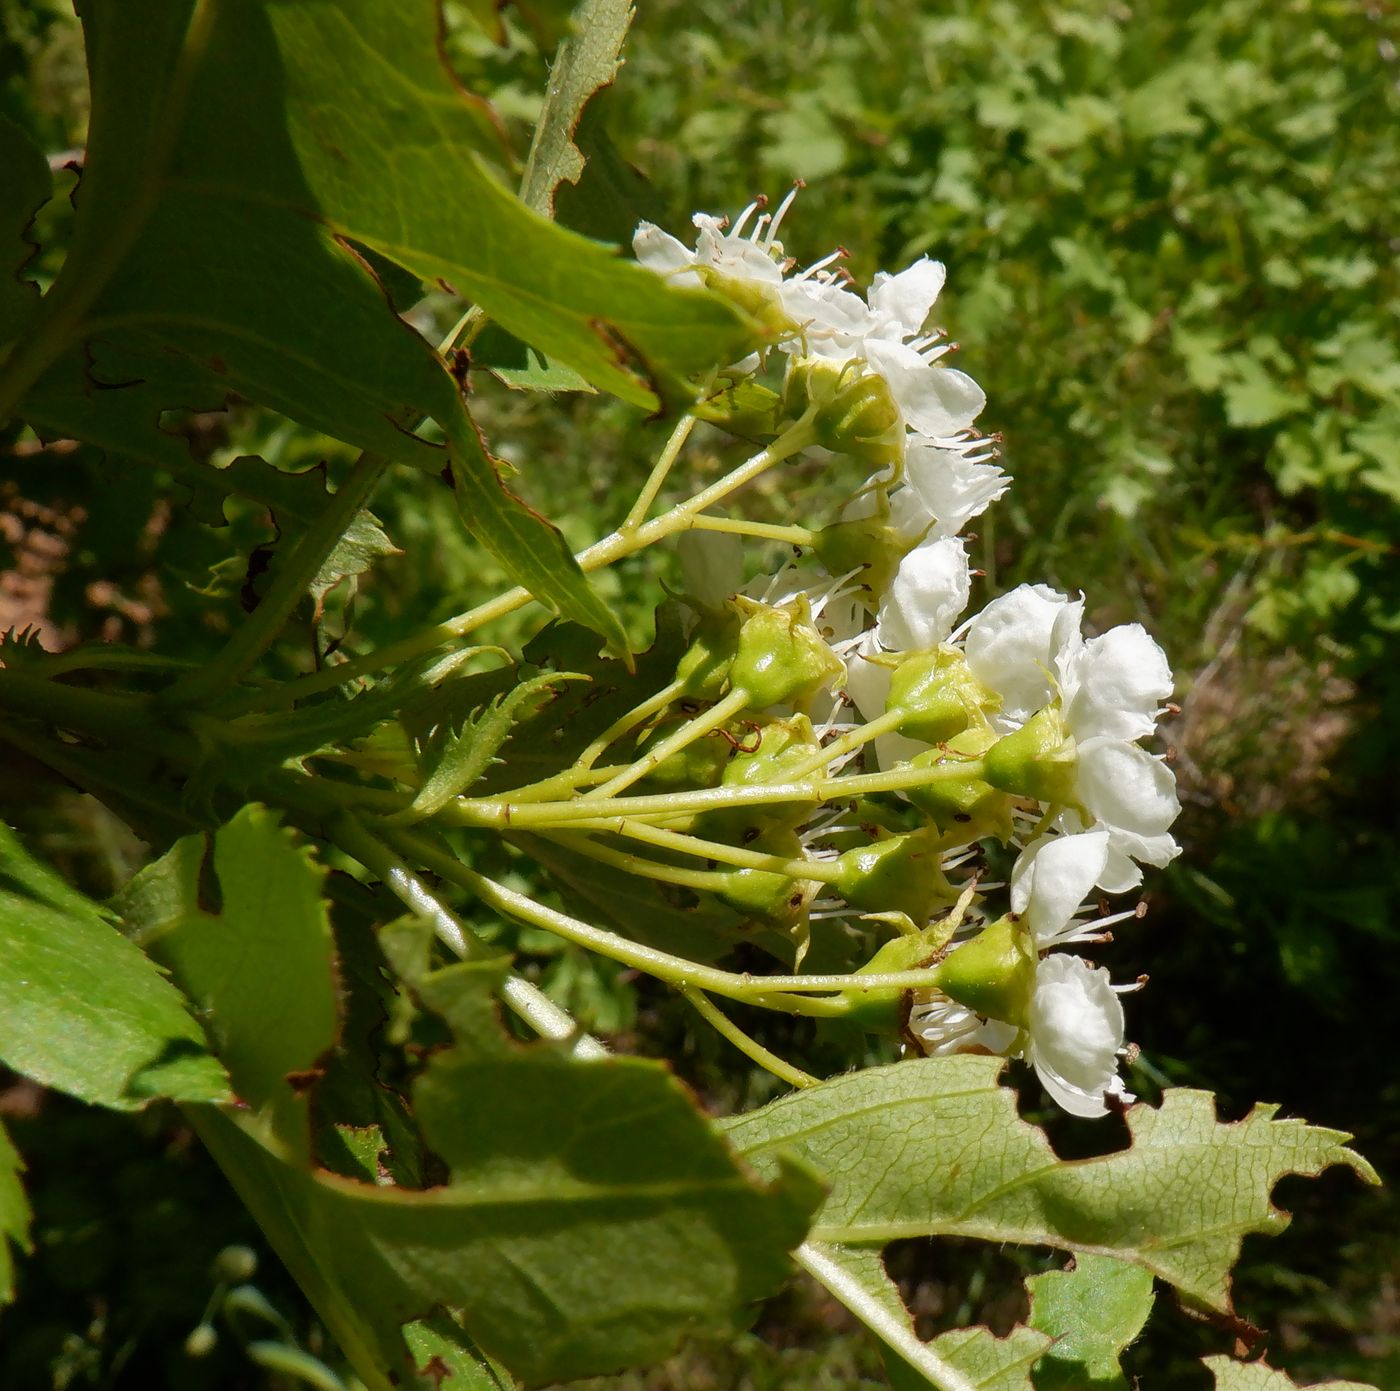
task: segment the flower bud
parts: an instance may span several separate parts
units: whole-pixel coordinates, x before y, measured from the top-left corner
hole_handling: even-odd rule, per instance
[[[900,562],[911,547],[889,523],[886,514],[835,522],[818,531],[813,542],[813,549],[818,558],[830,573],[837,576],[860,570],[860,584],[873,596],[882,596],[893,581]]]
[[[845,851],[836,861],[842,876],[832,884],[852,907],[874,912],[904,913],[916,924],[926,923],[939,905],[953,903],[958,897],[941,871],[937,835],[926,830],[891,836]]]
[[[809,882],[771,871],[744,868],[731,870],[719,877],[715,891],[720,899],[747,918],[781,928],[789,926],[802,915],[814,895],[814,886]],[[803,859],[803,847],[797,834],[789,828],[779,828],[752,842],[750,848],[796,860]]]
[[[784,704],[802,706],[809,702],[822,687],[842,678],[845,670],[811,622],[809,603],[804,595],[781,607],[764,605],[741,595],[731,601],[743,618],[729,678],[731,686],[749,692],[751,706],[757,710]]]
[[[987,926],[974,937],[949,952],[937,968],[937,987],[952,999],[983,1016],[997,1019],[1021,1028],[1025,1027],[1035,986],[1037,958],[1028,928],[1013,916],[1006,916]]]
[[[745,742],[732,754],[723,771],[720,785],[730,787],[780,785],[789,781],[788,770],[807,765],[820,748],[809,719],[804,714],[761,722],[745,722]],[[800,801],[748,806],[704,812],[695,818],[692,829],[699,837],[750,846],[761,834],[778,827],[789,829],[807,820],[816,809],[817,802]]]
[[[850,454],[882,466],[899,467],[903,457],[903,418],[883,376],[854,373],[849,365],[810,358],[792,363],[784,385],[784,407],[791,416],[798,417],[814,409],[813,423],[818,443],[836,452]]]
[[[981,724],[986,713],[999,705],[999,698],[974,677],[962,653],[951,648],[941,647],[931,651],[912,653],[894,669],[886,702],[886,711],[899,711],[905,714],[898,731],[905,736],[931,743],[943,743],[966,730],[973,723]]]
[[[722,694],[728,680],[738,642],[741,626],[738,614],[729,603],[720,608],[703,613],[691,637],[691,644],[677,664],[676,680],[685,683],[684,694],[695,699],[714,700]]]
[[[964,775],[945,776],[924,785],[906,790],[906,795],[940,830],[957,833],[964,842],[992,836],[1006,843],[1012,832],[1012,797],[989,783],[979,771],[968,769]],[[996,734],[984,726],[974,726],[944,742],[944,748],[929,750],[911,760],[912,766],[944,769],[981,756],[998,741]]]
[[[1049,705],[1037,712],[1019,729],[997,741],[984,755],[985,778],[990,784],[1009,792],[1049,804],[1071,805],[1075,804],[1078,760],[1073,740],[1066,736],[1058,705]]]
[[[671,754],[652,769],[643,781],[644,790],[655,792],[709,788],[717,785],[726,767],[732,747],[722,732],[716,730]],[[668,721],[652,732],[636,751],[636,758],[644,757],[654,745],[676,732],[676,721]]]
[[[907,1016],[909,990],[887,986],[866,990],[852,985],[841,993],[846,1009],[845,1015],[870,1032],[898,1032]],[[860,975],[880,975],[919,969],[929,966],[937,958],[940,948],[933,933],[918,932],[899,936],[883,944],[867,962],[853,974]]]

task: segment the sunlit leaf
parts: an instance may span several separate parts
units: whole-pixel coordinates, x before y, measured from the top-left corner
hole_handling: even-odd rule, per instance
[[[1146,1269],[1116,1260],[1082,1252],[1068,1269],[1032,1276],[1026,1281],[1031,1298],[1030,1325],[1056,1339],[1037,1369],[1035,1379],[1036,1391],[1129,1391],[1119,1365],[1120,1354],[1139,1335],[1151,1311],[1153,1300],[1153,1277]]]
[[[23,1254],[32,1250],[30,1231],[32,1215],[20,1178],[24,1165],[4,1127],[0,1123],[0,1307],[12,1302],[15,1292],[15,1258],[11,1246]]]
[[[1133,1262],[1215,1309],[1230,1308],[1229,1274],[1246,1233],[1280,1231],[1290,1219],[1268,1200],[1273,1186],[1285,1173],[1315,1174],[1332,1164],[1347,1165],[1366,1181],[1377,1181],[1371,1166],[1343,1146],[1347,1135],[1276,1117],[1277,1108],[1260,1104],[1239,1123],[1220,1124],[1209,1093],[1170,1089],[1157,1110],[1142,1104],[1127,1112],[1131,1147],[1087,1161],[1059,1162],[1042,1132],[1017,1117],[1015,1093],[998,1085],[1000,1059],[961,1056],[918,1060],[841,1076],[725,1123],[728,1135],[762,1172],[788,1147],[825,1174],[832,1190],[813,1227],[812,1241],[880,1245],[896,1238],[944,1234],[1093,1251]]]
[[[28,855],[12,832],[0,825],[0,1037],[0,1060],[16,1071],[84,1100],[122,1110],[140,1109],[159,1097],[212,1102],[230,1098],[229,1085],[185,999],[153,962],[121,934],[101,910]]]
[[[1269,1367],[1263,1362],[1243,1363],[1220,1355],[1204,1358],[1204,1364],[1211,1372],[1214,1379],[1214,1391],[1293,1391],[1300,1385],[1283,1372]],[[1308,1383],[1310,1391],[1378,1391],[1373,1385],[1351,1381],[1329,1381],[1321,1383]]]

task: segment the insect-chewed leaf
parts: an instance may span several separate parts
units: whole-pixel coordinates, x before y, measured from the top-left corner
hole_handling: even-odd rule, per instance
[[[335,1043],[340,1023],[331,931],[322,891],[325,872],[308,849],[265,808],[250,804],[215,834],[187,836],[130,882],[118,903],[123,917],[152,956],[170,969],[175,979],[198,1006],[239,1097],[262,1116],[284,1145],[304,1149],[307,1142],[304,1093],[322,1055]]]
[[[23,237],[34,212],[51,196],[51,179],[47,161],[22,130],[0,113],[0,345],[6,344],[18,331],[39,300],[37,287],[22,278],[22,268],[35,249]]]
[[[1270,1203],[1271,1188],[1285,1174],[1315,1175],[1332,1164],[1347,1165],[1366,1181],[1378,1181],[1368,1164],[1344,1146],[1347,1135],[1276,1117],[1276,1106],[1259,1105],[1239,1123],[1219,1123],[1210,1094],[1186,1089],[1168,1090],[1159,1109],[1140,1104],[1127,1112],[1131,1147],[1095,1159],[1058,1161],[1044,1133],[1017,1117],[1015,1093],[997,1084],[1001,1059],[962,1056],[918,1060],[841,1076],[725,1123],[729,1136],[761,1171],[781,1149],[792,1148],[827,1177],[832,1190],[813,1228],[814,1241],[880,1246],[897,1237],[956,1235],[1091,1251],[1131,1261],[1216,1310],[1230,1309],[1229,1274],[1246,1233],[1280,1231],[1289,1218]]]
[[[402,1329],[445,1306],[479,1348],[531,1383],[605,1372],[665,1355],[686,1332],[724,1326],[749,1301],[771,1290],[787,1271],[787,1252],[799,1241],[820,1193],[800,1161],[782,1162],[772,1184],[756,1183],[666,1067],[634,1057],[579,1061],[558,1045],[519,1046],[501,1030],[491,993],[503,963],[476,962],[431,969],[425,925],[401,921],[380,933],[387,957],[419,1002],[447,1020],[457,1044],[433,1053],[413,1089],[414,1108],[427,1142],[451,1172],[446,1185],[420,1190],[361,1183],[314,1169],[240,1114],[206,1111],[197,1119],[202,1135],[370,1387],[411,1380],[424,1335]]]
[[[1222,1355],[1204,1358],[1204,1364],[1212,1373],[1215,1391],[1295,1391],[1298,1385],[1288,1375],[1261,1362],[1243,1363]],[[1310,1385],[1307,1391],[1378,1391],[1373,1385],[1349,1381],[1329,1381]]]

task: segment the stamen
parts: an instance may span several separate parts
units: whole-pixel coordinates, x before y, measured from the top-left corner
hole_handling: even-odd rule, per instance
[[[798,193],[805,185],[799,180],[784,198],[772,217],[768,237],[769,244],[771,244],[787,212],[792,205]]]

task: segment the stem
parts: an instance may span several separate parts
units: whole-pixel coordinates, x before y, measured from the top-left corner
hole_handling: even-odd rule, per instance
[[[459,639],[487,623],[505,617],[533,600],[534,596],[522,587],[516,587],[471,610],[367,654],[288,683],[271,692],[252,698],[250,709],[265,703],[290,703],[339,686],[351,680],[413,658]],[[585,574],[605,567],[692,525],[692,517],[761,475],[768,468],[809,446],[816,438],[811,422],[804,416],[766,448],[682,505],[630,532],[615,531],[574,557]]]
[[[716,809],[797,801],[833,801],[872,792],[901,790],[923,786],[951,777],[981,774],[982,759],[970,758],[963,761],[923,768],[899,767],[888,772],[771,785],[718,787],[673,794],[655,794],[595,801],[587,799],[519,805],[500,799],[463,799],[439,813],[439,819],[448,824],[486,828],[538,828],[586,823],[589,830],[618,827],[623,817],[682,816]]]
[[[800,1089],[818,1085],[819,1079],[786,1062],[759,1043],[726,1016],[701,992],[686,986],[679,992],[713,1028],[749,1058],[791,1086]]]
[[[621,827],[613,828],[618,835],[660,848],[670,849],[699,858],[731,864],[741,868],[748,868],[783,874],[793,878],[835,883],[841,876],[841,870],[833,861],[810,859],[798,860],[684,834],[628,819]]]
[[[581,770],[591,769],[594,763],[610,745],[633,728],[663,710],[686,689],[686,681],[677,679],[617,719],[586,748],[576,761],[575,766]]]
[[[276,571],[273,583],[248,619],[236,631],[222,650],[207,664],[173,684],[166,696],[167,701],[197,705],[237,681],[275,641],[330,554],[367,501],[389,465],[386,458],[363,452],[342,485]]]
[[[634,531],[643,521],[697,422],[697,416],[686,414],[677,424],[662,450],[635,502],[629,511],[620,529],[624,533]]]
[[[817,534],[808,528],[795,525],[784,525],[703,515],[691,518],[690,529],[694,530],[716,532],[783,542],[797,546],[811,546]]]
[[[385,840],[445,879],[467,889],[483,903],[510,918],[550,931],[567,940],[680,987],[695,985],[710,992],[788,1012],[829,1016],[846,1013],[844,1001],[784,999],[780,991],[793,982],[806,983],[807,977],[754,977],[724,971],[650,948],[546,906],[483,875],[427,844],[412,832],[386,832]],[[815,988],[818,992],[832,988],[824,983]]]
[[[886,734],[897,730],[907,717],[906,711],[885,711],[875,719],[862,724],[821,748],[810,759],[791,770],[785,770],[785,775],[794,778],[800,778],[819,768],[828,767],[833,760],[859,748],[871,741]]]
[[[619,774],[580,798],[582,804],[608,798],[630,786],[652,772],[670,757],[722,726],[748,706],[749,693],[741,687],[737,687],[708,711],[692,719]]]
[[[438,937],[450,950],[467,961],[496,958],[499,953],[475,934],[395,856],[348,814],[338,817],[334,827],[336,843],[382,879],[407,907],[430,920]],[[562,1042],[572,1042],[574,1055],[585,1059],[609,1056],[605,1046],[582,1031],[572,1017],[530,982],[513,974],[506,977],[500,993],[508,1006],[540,1036]]]
[[[834,1258],[827,1249],[805,1241],[792,1253],[797,1263],[835,1296],[873,1332],[929,1380],[938,1391],[978,1391],[979,1384],[972,1381],[919,1339],[905,1318],[899,1317],[876,1292],[870,1290]]]

